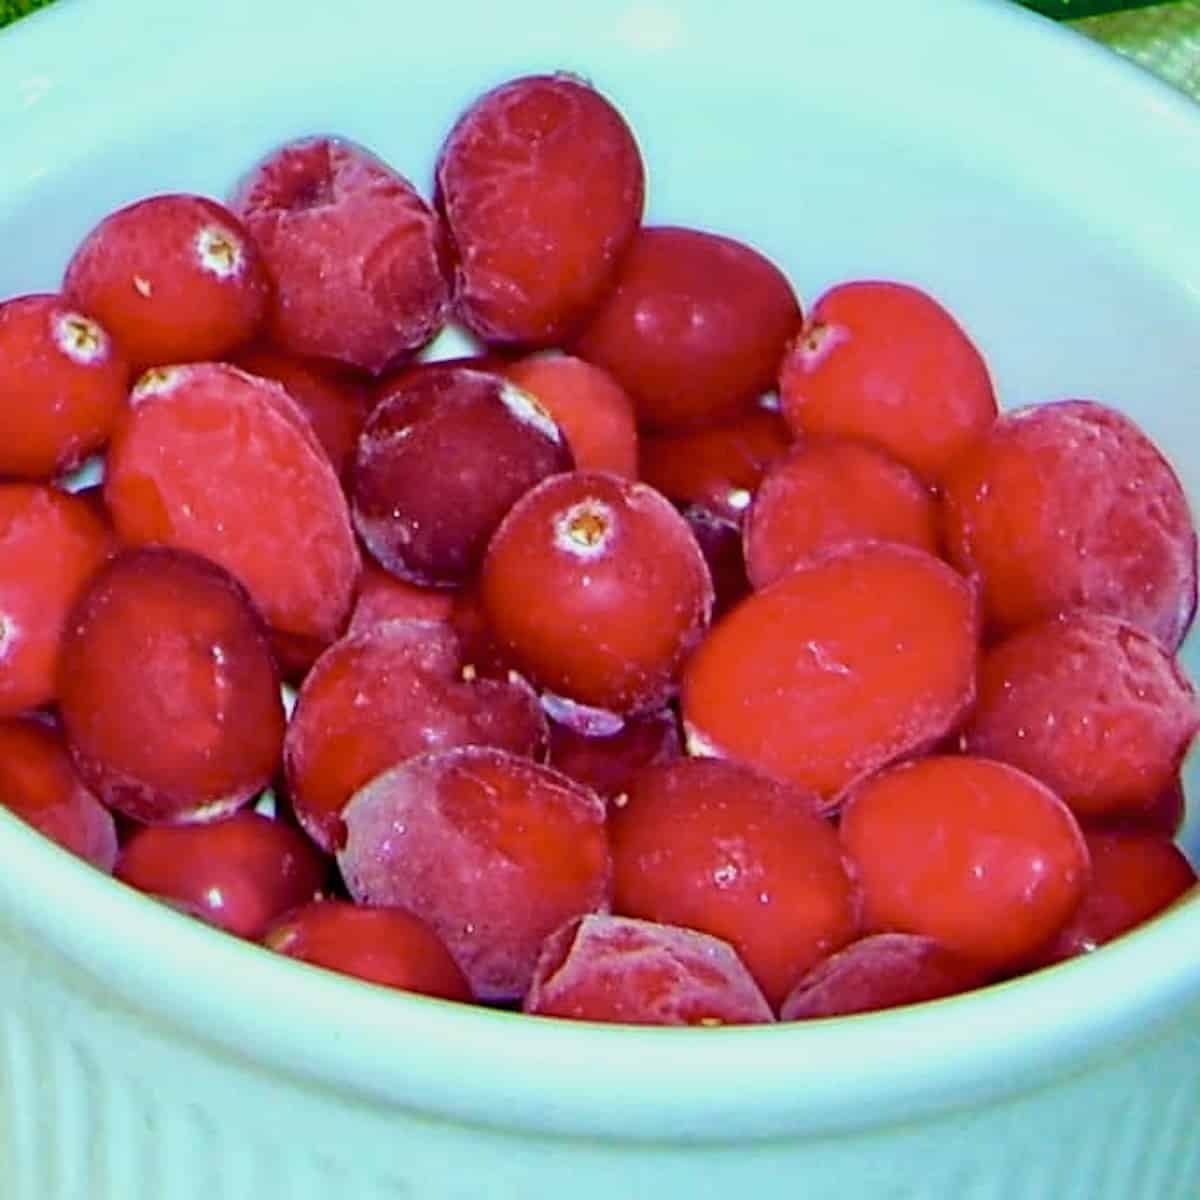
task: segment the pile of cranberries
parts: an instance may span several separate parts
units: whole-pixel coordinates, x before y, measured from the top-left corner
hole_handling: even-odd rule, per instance
[[[0,801],[61,845],[133,887],[271,950],[397,988],[562,1017],[663,1025],[772,1022],[883,1008],[962,992],[1094,949],[1176,901],[1197,879],[1175,842],[1184,812],[1179,769],[1200,722],[1196,693],[1175,658],[1196,604],[1197,538],[1179,479],[1133,422],[1102,403],[1077,398],[999,412],[984,358],[951,314],[925,292],[900,282],[848,280],[803,309],[790,280],[754,247],[701,229],[643,225],[644,164],[627,121],[602,94],[574,77],[516,78],[477,98],[443,140],[430,199],[364,147],[329,136],[289,142],[252,168],[226,200],[158,194],[105,216],[76,248],[57,291],[0,302]],[[431,361],[430,344],[451,325],[478,347],[471,356]]]

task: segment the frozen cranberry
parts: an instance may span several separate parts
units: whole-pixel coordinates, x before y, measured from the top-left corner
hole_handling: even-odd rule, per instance
[[[751,247],[729,238],[693,229],[667,226],[641,229],[622,261],[615,287],[571,346],[575,354],[608,370],[633,398],[640,424],[659,429],[677,429],[731,417],[773,387],[784,348],[801,323],[800,307],[789,282],[776,266]]]
[[[981,581],[987,621],[1000,634],[1071,608],[1089,608],[1121,617],[1148,631],[1172,651],[1180,646],[1196,605],[1196,536],[1185,493],[1173,470],[1149,439],[1125,416],[1091,401],[1069,400],[1010,411],[956,461],[945,479],[944,510],[945,536],[951,561]]]
[[[87,235],[68,263],[62,290],[71,303],[99,320],[112,335],[126,357],[137,367],[218,359],[254,337],[264,317],[272,287],[257,248],[236,216],[217,202],[198,195],[170,194],[146,198],[108,215]]]
[[[349,616],[360,564],[347,506],[335,473],[306,419],[279,385],[215,362],[149,371],[133,390],[130,410],[114,436],[108,459],[105,495],[121,540],[132,545],[156,543],[193,551],[220,563],[245,585],[268,623],[277,631],[328,641],[339,633]]]
[[[451,295],[440,219],[409,182],[365,149],[341,138],[313,137],[286,143],[259,163],[238,187],[230,206],[240,215],[259,247],[277,288],[275,298],[266,328],[273,343],[293,353],[336,360],[376,373],[416,352],[440,330],[447,314]]]
[[[513,1001],[526,993],[542,941],[565,921],[607,905],[610,873],[603,801],[592,792],[551,769],[498,749],[470,746],[416,757],[378,776],[353,796],[343,813],[348,836],[337,857],[349,891],[359,903],[402,906],[422,918],[443,939],[466,976],[475,995],[485,1001]]]
[[[769,1023],[775,1019],[765,999],[731,945],[699,931],[616,916],[590,915],[569,924],[548,938],[539,960],[523,1010],[541,1016],[636,1025],[697,1026]]]
[[[1025,628],[983,654],[980,665],[977,706],[963,736],[968,751],[1014,764],[1047,783],[1082,817],[1144,811],[1171,783],[1200,724],[1200,703],[1181,668],[1154,638],[1122,620],[1081,610]]]
[[[731,521],[740,521],[766,472],[787,455],[793,441],[787,426],[778,413],[763,407],[753,407],[731,420],[689,431],[645,435],[640,444],[640,466],[642,479],[679,505],[701,506]]]
[[[1098,817],[1085,815],[1080,818],[1086,832],[1120,831],[1164,834],[1170,838],[1176,837],[1182,828],[1187,810],[1187,800],[1181,777],[1176,777],[1144,808],[1103,815]]]
[[[976,599],[969,585],[947,565],[920,550],[882,543],[854,546],[810,562],[745,600],[717,624],[689,661],[682,684],[682,711],[691,751],[739,760],[765,773],[833,797],[856,778],[894,760],[931,747],[954,728],[973,700],[977,649]]]
[[[784,1001],[780,1011],[780,1020],[799,1020],[877,1011],[946,997],[972,989],[985,981],[986,976],[969,960],[930,937],[904,933],[880,933],[863,937],[817,964],[797,982]]]
[[[433,621],[449,621],[454,605],[455,592],[425,587],[398,578],[368,559],[363,565],[357,597],[351,616],[348,632],[352,634],[361,632],[389,620],[406,619]]]
[[[549,760],[552,766],[608,798],[614,798],[624,792],[634,774],[644,767],[676,760],[682,756],[683,749],[677,716],[670,707],[624,719],[614,732],[591,734],[577,731],[557,721],[550,721]]]
[[[562,430],[576,466],[579,470],[604,471],[630,478],[638,476],[638,438],[633,405],[626,393],[605,370],[566,354],[538,354],[495,368],[536,398]]]
[[[242,811],[225,818],[202,824],[144,827],[135,832],[122,849],[115,872],[117,878],[140,891],[169,902],[223,930],[244,938],[258,940],[281,915],[311,900],[324,886],[331,863],[294,827],[252,811]]]
[[[354,374],[322,360],[306,358],[260,346],[243,351],[233,360],[235,365],[250,374],[272,380],[282,385],[307,418],[339,477],[345,473],[371,405],[369,390]]]
[[[47,704],[56,697],[60,640],[69,608],[88,579],[100,566],[113,548],[110,534],[87,502],[44,484],[0,483],[0,717]]]
[[[421,585],[452,586],[463,582],[476,570],[489,537],[513,503],[540,479],[571,468],[571,454],[559,428],[528,394],[497,376],[464,367],[407,372],[377,404],[360,438],[349,485],[355,524],[369,551],[389,572]]]
[[[839,829],[863,892],[865,924],[869,930],[907,932],[931,936],[985,969],[998,970],[1016,965],[1065,925],[1081,902],[1089,877],[1088,851],[1082,834],[1069,809],[1048,787],[1013,766],[970,756],[937,756],[888,768],[855,785],[843,808]]]
[[[857,281],[837,285],[819,298],[783,360],[778,381],[783,414],[798,435],[818,433],[852,436],[875,442],[930,483],[939,482],[953,459],[988,429],[998,411],[987,367],[977,348],[951,314],[933,298],[917,288],[893,282]]]
[[[31,295],[0,302],[0,475],[33,480],[50,479],[70,471],[107,441],[128,387],[129,367],[104,328],[54,295]]]
[[[632,132],[612,104],[582,80],[559,74],[512,79],[479,98],[457,121],[442,146],[436,168],[436,200],[445,217],[457,254],[457,316],[485,342],[551,346],[577,325],[610,286],[614,270],[641,220],[644,188],[643,165]]]
[[[689,505],[682,509],[682,514],[698,543],[709,569],[714,588],[713,619],[718,619],[750,592],[743,548],[743,535],[740,521],[719,514],[701,505]]]
[[[705,561],[686,523],[664,498],[646,486],[603,473],[575,472],[546,480],[516,503],[491,540],[480,576],[482,607],[501,645],[535,684],[579,703],[626,714],[660,708],[674,691],[681,665],[706,628],[714,598]]]
[[[532,690],[522,679],[496,680],[477,677],[464,656],[465,645],[448,624],[409,620],[387,622],[336,642],[316,663],[302,683],[284,744],[284,763],[296,818],[319,846],[332,851],[342,840],[341,810],[356,790],[385,769],[419,753],[468,744],[495,745],[526,756],[545,751],[546,723]]]
[[[744,526],[745,561],[750,580],[757,589],[772,583],[806,559],[845,544],[860,541],[887,541],[916,547],[935,555],[939,552],[938,511],[932,494],[914,473],[883,450],[868,443],[843,437],[804,437],[790,455],[770,470],[755,496]]]
[[[1081,903],[1068,923],[1035,956],[1034,965],[1045,965],[1087,953],[1125,933],[1163,911],[1196,885],[1196,872],[1168,835],[1133,832],[1085,832],[1091,864],[1091,877]]]
[[[449,1000],[468,1002],[472,999],[468,983],[443,943],[424,922],[402,908],[369,908],[334,899],[315,900],[287,915],[270,928],[262,941],[272,950],[296,959],[381,985]]]
[[[114,818],[78,777],[60,732],[50,724],[33,716],[0,720],[0,804],[59,845],[105,872],[111,872],[119,852]]]
[[[92,577],[68,618],[60,660],[60,711],[74,760],[84,781],[107,805],[143,823],[168,823],[217,819],[240,807],[268,784],[279,762],[285,720],[277,678],[262,624],[243,588],[222,567],[189,552],[157,547],[122,551]]]
[[[625,797],[610,812],[610,840],[614,871],[613,909],[621,914],[697,929],[727,941],[736,951],[770,1003],[778,1007],[800,974],[853,938],[858,931],[858,899],[835,829],[817,814],[820,803],[815,794],[765,778],[737,764],[692,758],[640,770],[628,783]]]

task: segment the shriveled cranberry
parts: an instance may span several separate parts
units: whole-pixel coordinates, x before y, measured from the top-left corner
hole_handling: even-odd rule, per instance
[[[441,221],[411,183],[363,147],[343,138],[309,137],[284,144],[256,165],[240,184],[231,202],[258,245],[276,286],[275,301],[268,315],[267,330],[273,343],[293,353],[332,359],[375,373],[412,355],[439,331],[449,311],[450,286]]]

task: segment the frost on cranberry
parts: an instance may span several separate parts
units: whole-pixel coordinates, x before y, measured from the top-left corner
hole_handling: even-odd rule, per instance
[[[1182,485],[1163,455],[1128,417],[1093,401],[1068,400],[1014,410],[1002,415],[984,436],[957,458],[946,476],[944,490],[944,534],[951,562],[980,581],[988,626],[999,635],[1068,609],[1087,608],[1120,617],[1150,633],[1172,652],[1180,646],[1196,608],[1197,544],[1192,515]]]
[[[624,714],[658,709],[674,692],[682,664],[707,627],[713,603],[712,583],[704,558],[685,521],[662,496],[646,486],[600,473],[577,472],[548,479],[519,500],[492,537],[480,574],[484,612],[500,644],[533,683],[577,703]]]
[[[360,562],[346,501],[335,473],[308,420],[279,385],[216,362],[154,369],[141,377],[132,394],[130,409],[112,441],[105,480],[105,495],[118,535],[124,543],[169,545],[203,555],[222,565],[245,585],[268,624],[278,632],[328,642],[346,625],[357,584]]]
[[[340,138],[310,137],[287,143],[263,159],[240,185],[231,203],[254,237],[277,288],[267,320],[270,340],[292,353],[333,359],[375,373],[411,356],[442,328],[451,294],[440,220],[410,182],[362,147]]]
[[[1126,622],[1100,613],[1077,611],[1028,626],[983,653],[980,666],[978,702],[962,739],[968,751],[1014,764],[1050,785],[1082,819],[1142,814],[1169,788],[1200,724],[1200,703],[1182,668],[1154,638]]]
[[[456,316],[484,342],[545,346],[558,342],[584,319],[611,284],[614,271],[641,221],[645,172],[634,136],[617,109],[597,91],[579,79],[559,74],[512,79],[477,99],[453,126],[441,149],[436,169],[436,202],[444,214],[456,255]]]
[[[607,905],[611,875],[602,801],[594,793],[557,772],[501,750],[476,746],[422,755],[381,774],[356,793],[343,812],[348,837],[337,858],[350,893],[359,903],[405,907],[426,922],[445,942],[480,1000],[513,1001],[526,993],[543,940],[564,922]]]
[[[467,655],[468,646],[448,623],[397,619],[340,639],[318,660],[300,688],[284,744],[284,764],[295,815],[312,838],[326,850],[335,850],[345,835],[340,813],[354,792],[379,773],[417,754],[466,744],[499,746],[516,754],[532,756],[545,753],[546,723],[531,687],[517,676],[499,680],[480,677]]]
[[[490,536],[514,502],[544,477],[571,469],[572,459],[560,429],[533,398],[516,386],[492,374],[464,367],[433,365],[403,373],[381,396],[360,437],[351,475],[350,492],[355,525],[369,551],[384,568],[411,583],[449,587],[465,582],[476,570]]]
[[[523,1010],[541,1016],[635,1025],[704,1026],[770,1023],[774,1019],[769,1005],[731,946],[719,939],[695,930],[617,916],[591,915],[570,923],[546,939]]]
[[[122,551],[92,577],[68,618],[61,654],[59,707],[71,752],[80,775],[100,799],[121,813],[149,824],[215,819],[235,811],[267,785],[278,767],[285,722],[278,682],[262,623],[244,590],[222,567],[189,552],[156,547]]]

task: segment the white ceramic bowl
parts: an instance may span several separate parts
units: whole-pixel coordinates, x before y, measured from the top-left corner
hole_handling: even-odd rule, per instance
[[[771,1029],[631,1030],[541,1021],[389,993],[285,960],[211,931],[100,877],[0,813],[0,1194],[13,1200],[328,1200],[560,1200],[836,1197],[840,1200],[1196,1200],[1200,1186],[1200,896],[1087,959],[966,997],[882,1015]],[[624,0],[568,5],[532,0],[455,0],[421,7],[384,0],[61,3],[1,35],[0,295],[52,288],[75,241],[106,210],[155,190],[225,191],[238,173],[276,142],[305,132],[338,131],[370,145],[417,181],[428,182],[437,142],[461,106],[487,86],[521,72],[564,67],[591,77],[631,118],[650,164],[650,215],[748,238],[780,262],[809,301],[828,283],[857,275],[893,276],[926,285],[959,314],[989,357],[1005,405],[1074,393],[1122,406],[1171,452],[1194,501],[1200,492],[1200,237],[1200,109],[1100,50],[1001,1]]]

